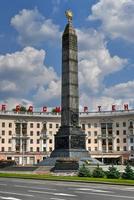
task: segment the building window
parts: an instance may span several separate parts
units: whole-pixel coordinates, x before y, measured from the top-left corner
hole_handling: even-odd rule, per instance
[[[2,122],[2,127],[5,127],[5,122]]]
[[[43,147],[43,151],[46,152],[46,147]]]
[[[133,128],[133,123],[134,122],[130,121],[130,128]]]
[[[56,124],[56,128],[59,128],[59,124]]]
[[[123,143],[126,143],[126,138],[123,138]]]
[[[33,128],[33,123],[30,123],[30,128]]]
[[[118,137],[117,139],[117,143],[120,143],[120,139]]]
[[[40,128],[40,123],[37,123],[37,128]]]
[[[43,144],[46,144],[46,139],[43,139]]]
[[[91,128],[91,124],[89,122],[88,124],[88,128]]]
[[[119,130],[117,130],[116,133],[116,135],[119,135]]]
[[[49,149],[50,153],[52,151],[52,147],[50,147]]]
[[[120,147],[118,145],[117,150],[118,151],[120,151]]]
[[[30,147],[30,152],[33,152],[33,147]]]
[[[49,128],[52,128],[52,124],[49,124]]]
[[[37,131],[37,136],[40,136],[40,131]]]
[[[94,136],[97,136],[97,131],[94,131]]]
[[[88,144],[92,143],[91,142],[91,139],[88,139]]]
[[[123,135],[126,135],[126,130],[123,130]]]
[[[30,131],[30,136],[33,136],[33,131]]]
[[[9,123],[9,128],[12,128],[12,123]]]
[[[9,131],[9,135],[11,136],[12,135],[12,131]]]
[[[43,129],[45,129],[46,131],[47,125],[45,122],[43,125]]]
[[[30,139],[30,144],[33,144],[33,139]]]
[[[94,143],[97,143],[97,139],[94,139]]]
[[[131,145],[131,151],[133,151],[134,149],[133,145],[132,147]]]
[[[5,143],[5,139],[3,137],[1,141],[3,143]]]
[[[52,144],[52,139],[49,139],[49,143]]]
[[[133,143],[133,138],[130,138],[130,143]]]
[[[88,147],[88,151],[91,151],[91,147]]]
[[[126,127],[126,122],[123,122],[123,127]]]
[[[85,124],[82,124],[82,130],[85,130]]]
[[[127,147],[125,145],[123,148],[124,151],[127,151]]]
[[[91,132],[89,130],[88,132],[88,137],[92,136],[91,135]]]
[[[4,146],[3,148],[2,146],[1,151],[4,152],[5,150]]]
[[[2,135],[5,135],[5,131],[3,129],[2,131]]]
[[[40,148],[38,147],[36,149],[38,153],[40,150]]]
[[[11,147],[8,147],[8,151],[11,152]]]
[[[94,123],[94,128],[97,128],[97,123]]]
[[[119,127],[119,122],[116,122],[116,127]]]
[[[38,140],[37,138],[37,144],[41,143],[40,142],[39,138]]]
[[[8,139],[8,143],[11,143],[11,139]]]
[[[99,148],[95,147],[95,151],[98,151],[98,149]]]

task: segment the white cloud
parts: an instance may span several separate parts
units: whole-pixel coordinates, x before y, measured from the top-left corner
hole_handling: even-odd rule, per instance
[[[107,88],[104,90],[104,94],[110,97],[110,96],[117,99],[120,98],[124,100],[128,99],[132,100],[130,99],[134,99],[134,92],[133,94],[134,88],[134,81],[129,81],[125,83],[121,83],[113,86],[109,88]]]
[[[127,59],[120,58],[119,56],[111,56],[109,50],[107,49],[107,45],[104,38],[104,35],[94,30],[92,30],[88,29],[83,31],[81,30],[77,30],[79,42],[79,78],[81,87],[92,94],[99,94],[103,88],[103,81],[106,76],[112,73],[119,71],[124,68],[127,63]]]
[[[51,19],[47,19],[42,15],[41,15],[37,9],[31,10],[23,9],[23,10],[18,13],[20,14],[15,15],[11,20],[11,25],[17,30],[19,34],[18,39],[19,43],[23,46],[30,45],[37,45],[43,42],[47,42],[49,40],[52,44],[56,42],[60,37],[60,35],[59,26],[54,24]]]
[[[51,99],[54,99],[56,95],[53,95],[52,91],[56,90],[56,85],[59,85],[59,78],[56,73],[52,67],[48,67],[44,65],[45,55],[45,51],[43,50],[38,50],[32,47],[27,47],[20,51],[11,54],[1,55],[0,56],[0,94],[1,98],[6,99],[22,99],[20,98],[30,99],[30,101],[33,101],[34,96],[36,93],[40,95],[39,93],[40,89],[40,87],[49,88],[50,92],[50,96],[48,100],[48,95],[44,95],[43,97],[38,96],[38,99],[42,98],[42,101],[36,102],[36,98],[34,103],[37,104],[41,102],[46,102]]]
[[[1,106],[3,104],[7,105],[6,106],[6,109],[9,110],[11,110],[17,106],[15,105],[22,105],[26,107],[27,108],[31,105],[33,105],[33,102],[29,100],[21,98],[8,98],[4,101],[0,101]]]
[[[61,88],[61,83],[60,79],[59,81],[52,81],[54,80],[50,81],[50,82],[47,88],[46,88],[42,86],[40,86],[37,92],[34,97],[34,101],[37,102],[39,103],[37,104],[42,104],[42,106],[44,102],[46,102],[51,103],[49,102],[57,99],[58,99],[58,102],[60,102]]]
[[[101,20],[102,24],[102,28],[107,34],[113,38],[122,38],[131,42],[133,42],[134,34],[134,28],[133,30],[134,24],[134,1],[132,0],[99,0],[99,2],[92,6],[92,15],[91,15],[87,18],[90,20]]]

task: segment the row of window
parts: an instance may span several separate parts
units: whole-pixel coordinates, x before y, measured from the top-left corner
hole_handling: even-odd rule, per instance
[[[5,142],[5,138],[2,138],[1,141],[2,144],[6,143]],[[12,143],[12,139],[8,139],[8,142],[9,144]],[[37,139],[36,142],[38,145],[40,143],[40,139]],[[30,139],[30,144],[33,144],[33,139]],[[43,139],[43,144],[46,144],[46,139]],[[49,142],[51,145],[53,141],[51,140],[53,139],[49,139]],[[18,144],[19,143],[20,145],[20,140],[16,140]]]
[[[120,121],[120,123],[118,122],[117,121],[115,125],[117,128],[121,126],[126,127],[127,125],[127,123],[126,122],[122,122],[122,126],[121,123]],[[90,123],[88,123],[87,126],[89,128],[93,127],[96,128],[98,127],[98,124],[96,123],[94,123],[94,125]],[[105,124],[106,127],[107,125],[107,128],[112,128],[112,123],[107,123],[106,125],[106,123],[102,123],[102,125]],[[129,127],[133,127],[133,123],[131,120],[129,123]],[[85,130],[85,128],[86,124],[81,124],[82,129]],[[109,125],[110,125],[110,126],[109,127]]]
[[[93,127],[92,126],[95,128],[99,127],[98,126],[97,122],[96,124],[95,122],[94,125],[93,125],[90,123],[87,124],[88,127],[89,128]],[[35,124],[36,123],[30,123],[30,128],[34,128]],[[10,128],[12,128],[13,123],[10,123],[9,121],[8,126]],[[117,128],[120,127],[120,123],[118,122],[116,122],[116,126]],[[36,125],[37,128],[40,128],[42,126],[40,125],[42,124],[38,123]],[[85,126],[86,124],[81,124],[82,129],[85,130]],[[2,122],[2,127],[5,128],[6,123],[4,122]],[[49,128],[53,128],[53,125],[55,124],[50,123],[49,126]],[[132,127],[133,127],[133,122],[130,121],[129,126]],[[122,125],[124,127],[126,127],[127,124],[125,123],[127,122],[123,122]],[[56,128],[59,128],[59,124],[56,124]],[[108,123],[111,124],[111,129],[112,127],[112,123]],[[46,127],[46,124],[43,125]]]
[[[5,147],[1,147],[1,152],[5,152]],[[37,147],[35,152],[40,152],[40,147]],[[10,147],[8,147],[8,152],[11,152],[12,150],[12,148]],[[30,147],[30,152],[33,152],[34,150],[34,148],[32,147]],[[52,150],[52,147],[49,147],[49,152],[53,151]],[[43,147],[43,151],[46,152],[46,147]]]
[[[90,151],[93,150],[91,151],[95,150],[93,151],[98,151],[98,147],[94,147],[94,149],[90,147],[88,147],[89,152]],[[123,146],[123,151],[127,151],[127,147],[125,146]],[[120,151],[120,147],[118,145],[116,149],[118,151]],[[131,145],[131,150],[134,150],[134,147],[132,146]],[[112,150],[113,149],[110,150],[109,148],[110,153]],[[106,152],[106,151],[107,150],[103,151]]]
[[[35,124],[36,123],[30,123],[30,128],[34,128]],[[5,122],[1,122],[3,123],[1,124],[2,128],[5,128],[6,124]],[[12,128],[13,124],[14,123],[8,123],[8,127],[11,128]],[[37,128],[40,128],[41,126],[40,122],[39,124],[38,122],[36,125]],[[53,124],[51,122],[49,125],[49,128],[53,128]],[[59,128],[59,124],[54,125],[57,127],[55,128]],[[20,125],[20,123],[16,123],[16,125]],[[46,124],[42,125],[45,127],[46,127]],[[22,125],[24,124],[23,122]],[[27,125],[26,122],[25,124]]]
[[[88,137],[90,137],[92,133],[90,132],[92,131],[88,131],[87,133]],[[95,131],[93,132],[94,136],[97,136],[99,134],[97,133],[99,132]],[[116,135],[120,135],[120,131],[118,130],[116,130]],[[123,130],[123,135],[126,135],[127,134],[126,130]],[[112,135],[112,132],[109,132],[109,135]],[[103,135],[104,135],[103,131],[102,134]],[[105,133],[106,135],[106,132]]]
[[[1,133],[2,136],[4,136],[6,132],[4,131],[6,130],[2,130]],[[30,131],[30,136],[31,136],[35,135],[34,131]],[[8,131],[8,135],[11,136],[12,135],[12,131],[10,131],[12,130]],[[40,136],[41,132],[39,131],[37,131],[36,134],[38,136]],[[54,133],[51,131],[48,132],[50,136],[51,135]],[[18,136],[20,133],[20,132],[16,132]],[[22,132],[26,134],[28,132],[24,132],[24,131]]]
[[[120,140],[122,139],[118,138],[116,140],[117,144],[118,143],[122,142]],[[130,143],[134,143],[134,139],[132,138],[130,138]],[[127,141],[127,139],[125,138],[123,138],[123,143],[126,143]],[[88,144],[91,144],[91,139],[88,139]],[[98,141],[97,139],[94,139],[94,140],[95,145]]]

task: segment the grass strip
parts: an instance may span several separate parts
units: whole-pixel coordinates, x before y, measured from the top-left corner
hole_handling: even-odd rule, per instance
[[[65,181],[82,182],[88,182],[103,183],[116,184],[125,185],[129,185],[134,186],[134,180],[117,179],[98,178],[88,177],[69,176],[57,176],[50,174],[25,174],[9,173],[0,173],[0,177],[9,178],[14,178],[31,179],[46,180],[61,181]]]

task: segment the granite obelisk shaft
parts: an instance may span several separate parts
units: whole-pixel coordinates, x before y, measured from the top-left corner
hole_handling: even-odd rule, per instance
[[[85,142],[85,138],[86,136],[79,126],[79,104],[78,83],[78,57],[77,36],[75,30],[72,25],[72,20],[70,10],[67,14],[68,19],[69,19],[64,31],[62,38],[62,90],[61,95],[62,95],[61,99],[62,105],[61,104],[62,109],[61,114],[61,126],[58,132],[55,136],[55,150],[52,152],[51,157],[75,157],[79,158],[88,156],[89,155],[87,151],[86,152]],[[68,16],[69,13],[69,18]]]

